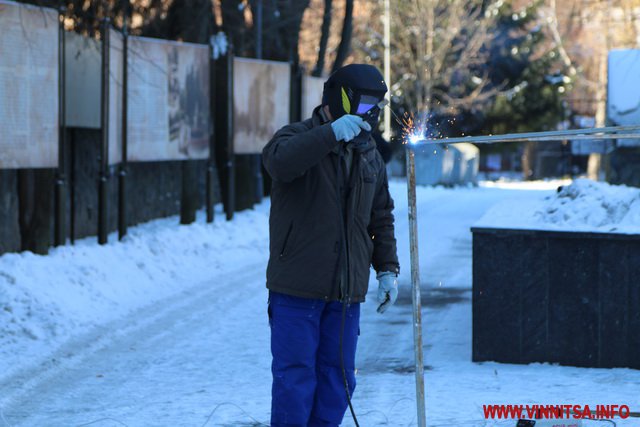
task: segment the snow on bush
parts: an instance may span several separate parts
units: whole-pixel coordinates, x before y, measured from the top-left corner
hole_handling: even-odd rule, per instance
[[[592,181],[585,179],[578,179],[568,186],[560,187],[558,193],[554,196],[547,197],[543,206],[536,212],[536,216],[541,222],[570,228],[577,227],[586,227],[606,231],[630,230],[631,231],[640,229],[640,189],[631,188],[624,186],[617,186]]]
[[[475,225],[476,227],[495,228],[537,229],[542,230],[600,232],[612,232],[628,234],[640,234],[640,189],[591,181],[586,179],[577,179],[569,185],[559,187],[557,192],[553,195],[522,202],[505,201],[498,204],[489,210]]]

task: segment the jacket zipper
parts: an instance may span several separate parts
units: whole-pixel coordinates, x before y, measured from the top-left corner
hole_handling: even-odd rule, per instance
[[[345,295],[346,291],[346,281],[348,281],[348,263],[346,243],[345,216],[342,196],[343,188],[344,186],[348,185],[344,176],[343,155],[344,157],[343,147],[340,147],[338,155],[336,173],[336,187],[337,201],[339,209],[340,221],[340,249],[338,261],[338,269],[337,273],[338,279],[338,296],[340,301],[343,301],[347,295]]]
[[[347,184],[350,188],[349,199],[346,206],[347,214],[344,224],[345,228],[345,245],[348,253],[352,246],[350,236],[351,238],[351,230],[353,230],[353,215],[357,214],[360,203],[361,187],[358,183],[361,172],[362,154],[376,147],[372,147],[364,151],[357,157],[352,158],[351,172],[349,177],[347,179]],[[346,276],[347,274],[346,292],[347,302],[349,303],[352,296],[353,289],[352,286],[352,272],[351,257],[347,256],[347,263]],[[350,186],[353,182],[354,186]],[[354,156],[358,154],[355,152]]]
[[[288,229],[287,233],[286,233],[284,241],[281,249],[279,257],[282,258],[284,255],[291,232],[292,232],[293,222],[291,222]]]
[[[347,230],[351,228],[349,225],[350,221],[349,208],[351,208],[351,213],[355,212],[353,204],[358,204],[359,193],[360,189],[358,189],[357,194],[351,194],[346,202],[351,201],[351,205],[343,206],[342,193],[340,190],[341,186],[350,186],[352,180],[344,174],[342,146],[338,156],[337,180],[337,184],[338,205],[340,209],[341,223],[341,247],[340,256],[343,267],[340,268],[340,273],[339,300],[349,303],[352,296],[350,283],[351,279],[351,261],[349,255],[349,234]],[[361,167],[360,163],[361,159],[358,157],[358,161],[353,162],[351,166],[351,173],[352,177],[359,176]],[[374,149],[374,145],[361,152],[352,154],[360,156]],[[344,209],[348,209],[345,217]]]

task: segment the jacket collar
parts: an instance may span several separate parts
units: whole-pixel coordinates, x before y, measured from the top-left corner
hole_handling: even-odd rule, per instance
[[[322,105],[320,105],[315,108],[314,109],[312,115],[312,121],[313,127],[319,126],[326,123],[330,122],[322,108]]]

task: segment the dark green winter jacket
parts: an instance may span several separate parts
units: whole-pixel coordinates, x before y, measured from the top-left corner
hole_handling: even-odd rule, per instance
[[[399,270],[394,233],[393,201],[389,193],[385,165],[372,140],[363,147],[353,150],[351,166],[345,162],[345,143],[337,141],[329,122],[324,123],[318,107],[311,119],[288,125],[279,130],[263,150],[263,163],[272,180],[270,223],[270,256],[267,271],[267,286],[270,290],[290,295],[331,301],[347,299],[352,302],[363,302],[367,291],[371,264],[377,272]]]

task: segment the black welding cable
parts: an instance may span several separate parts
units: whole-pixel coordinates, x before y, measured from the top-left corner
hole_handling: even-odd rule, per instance
[[[348,284],[344,289],[341,282],[341,294],[343,306],[342,308],[341,325],[339,337],[339,353],[342,374],[346,397],[350,411],[356,427],[360,427],[356,415],[352,405],[346,374],[344,359],[344,344],[343,346],[346,317],[346,312],[349,301],[349,297]],[[344,152],[342,146],[338,153],[338,161],[336,169],[336,180],[337,186],[336,191],[337,199],[337,203],[341,217],[340,225],[342,238],[343,241],[340,249],[339,262],[343,262],[346,260],[343,257],[349,257],[345,247],[347,237],[345,227],[345,216],[343,211],[342,186],[346,184],[343,166]],[[347,269],[347,279],[348,277],[348,258],[346,261]],[[341,280],[345,277],[341,275]]]
[[[346,396],[349,408],[356,427],[360,427],[359,426],[356,415],[352,405],[351,398],[348,385],[344,360],[344,356],[343,345],[345,326],[346,320],[347,301],[346,298],[343,302],[342,312],[341,327],[339,341],[339,347],[341,367]]]

